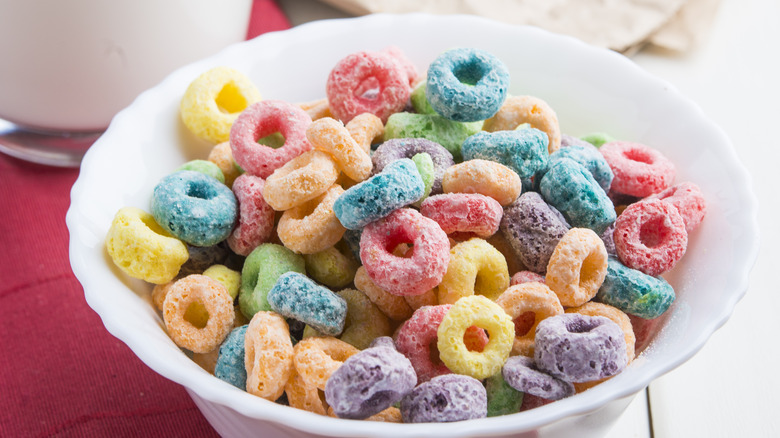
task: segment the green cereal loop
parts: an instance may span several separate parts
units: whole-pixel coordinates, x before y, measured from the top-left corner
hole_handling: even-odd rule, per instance
[[[427,99],[426,94],[426,85],[427,81],[421,81],[414,89],[411,94],[410,99],[413,107],[416,112],[420,114],[436,114],[435,110],[431,106]]]
[[[187,162],[174,171],[174,173],[179,171],[186,170],[195,171],[212,177],[224,184],[225,182],[225,178],[221,169],[213,162],[205,160],[194,160]]]
[[[238,295],[241,283],[241,273],[220,264],[215,264],[206,269],[201,275],[207,276],[223,284],[232,298],[235,299]]]
[[[600,148],[603,144],[611,142],[616,141],[616,138],[606,133],[600,132],[595,132],[580,137],[580,139],[588,142],[594,145],[595,147]]]
[[[306,269],[309,276],[320,284],[336,289],[344,287],[351,283],[359,266],[356,260],[351,255],[346,255],[340,251],[334,246],[313,254],[304,254]]]
[[[305,274],[305,262],[302,256],[278,244],[265,243],[257,247],[245,260],[241,275],[241,287],[239,293],[239,306],[242,313],[250,319],[259,311],[272,311],[267,299],[267,294],[275,284],[278,278],[283,274],[291,271]]]
[[[485,379],[485,384],[488,402],[487,409],[487,416],[490,417],[513,414],[519,412],[524,398],[524,393],[513,388],[504,380],[502,373],[498,373]]]
[[[390,116],[385,126],[385,140],[396,138],[423,138],[440,144],[452,154],[455,162],[462,162],[461,145],[468,137],[481,131],[483,121],[463,123],[452,121],[436,114],[420,114],[401,112]]]
[[[420,207],[422,203],[430,194],[435,177],[434,172],[434,164],[430,155],[424,152],[416,154],[411,158],[414,163],[415,164],[424,184],[424,192],[422,198],[413,204],[415,207]]]

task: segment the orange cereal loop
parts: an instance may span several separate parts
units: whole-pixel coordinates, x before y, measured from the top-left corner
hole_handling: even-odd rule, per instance
[[[297,373],[293,367],[291,374],[285,385],[284,391],[287,396],[288,402],[291,407],[307,411],[321,415],[326,415],[329,407],[325,401],[324,394],[320,395],[322,391],[315,386],[308,383]]]
[[[347,313],[343,331],[338,338],[352,345],[361,350],[369,347],[370,343],[376,338],[382,336],[389,336],[392,332],[388,318],[363,292],[355,289],[345,289],[336,293],[347,302]]]
[[[345,191],[342,187],[334,184],[323,194],[309,201],[285,211],[277,223],[277,233],[283,245],[295,252],[305,254],[313,254],[324,250],[336,244],[342,237],[346,230],[336,216],[333,210],[333,205],[338,197]]]
[[[360,146],[355,141],[342,123],[332,118],[323,118],[312,122],[306,132],[307,138],[312,145],[314,149],[321,150],[330,154],[347,177],[357,181],[363,181],[371,175],[373,164],[369,154]]]
[[[231,187],[233,182],[241,173],[240,169],[233,159],[232,150],[228,141],[217,144],[213,147],[208,156],[207,160],[217,165],[222,172],[225,178],[225,185]]]
[[[369,154],[373,141],[381,141],[384,136],[385,129],[381,119],[372,113],[363,113],[350,120],[346,125],[347,129],[356,143],[360,146]]]
[[[440,304],[453,304],[461,298],[477,294],[495,300],[509,285],[509,275],[506,260],[500,252],[484,240],[477,238],[473,238],[467,241],[459,243],[450,249],[450,261],[445,274],[438,288],[438,299]]]
[[[403,423],[400,409],[393,406],[391,406],[378,413],[362,420],[367,421],[376,421],[380,422]],[[334,411],[332,407],[328,406],[327,415],[331,417],[338,418]]]
[[[271,401],[278,399],[284,391],[285,385],[290,378],[293,368],[293,348],[289,332],[289,328],[284,318],[274,312],[264,311],[259,311],[252,317],[245,335],[245,366],[247,373],[246,391],[252,394]]]
[[[180,111],[182,120],[189,130],[198,137],[217,143],[229,141],[230,128],[240,113],[250,105],[261,100],[260,93],[250,79],[238,70],[222,66],[214,68],[203,73],[190,84],[185,92],[180,105]]]
[[[163,307],[163,317],[166,328],[171,339],[179,346],[195,353],[205,353],[213,350],[219,346],[231,330],[235,317],[233,301],[222,284],[208,277],[195,274],[180,279],[173,284],[166,295]],[[206,320],[189,322],[193,317],[188,318],[186,314],[201,305],[205,310]]]
[[[313,121],[321,118],[328,117],[332,117],[329,106],[327,98],[324,98],[316,100],[297,104],[297,105],[306,112],[307,112]]]
[[[571,228],[561,239],[556,246],[548,263],[545,283],[557,294],[563,306],[568,307],[579,306],[587,302],[595,296],[602,284],[606,275],[608,254],[601,238],[592,230],[585,228]]]
[[[566,313],[577,313],[589,316],[603,316],[613,321],[620,327],[624,334],[627,348],[627,354],[629,363],[635,358],[635,349],[636,337],[630,319],[626,313],[612,306],[602,303],[590,301],[582,305],[566,309]]]
[[[382,289],[373,282],[368,275],[365,268],[361,265],[356,272],[354,280],[355,287],[362,292],[389,318],[396,321],[403,321],[407,319],[412,315],[413,311],[406,301],[403,296],[398,296],[390,293]]]
[[[294,346],[293,362],[297,373],[301,376],[306,383],[324,391],[326,382],[333,372],[347,359],[360,351],[346,342],[327,336],[306,337]]]
[[[543,283],[533,282],[527,282],[510,287],[499,296],[496,302],[512,319],[515,325],[515,337],[511,355],[521,355],[533,357],[534,353],[534,340],[537,325],[546,318],[564,313],[564,309],[555,293]]]
[[[548,137],[548,152],[551,154],[559,149],[561,144],[561,134],[557,116],[553,109],[544,100],[531,96],[511,96],[506,98],[505,102],[494,116],[484,121],[483,130],[490,132],[515,129],[520,125],[528,123],[533,127],[546,133]]]
[[[420,295],[414,296],[405,296],[403,297],[406,302],[411,308],[412,310],[416,310],[424,306],[433,306],[439,304],[438,297],[438,293],[437,288],[434,288]]]
[[[338,178],[339,170],[335,162],[328,153],[317,150],[305,152],[274,171],[267,179],[263,191],[263,196],[266,202],[275,210],[280,211],[287,210],[315,198],[328,190]]]
[[[154,287],[151,294],[151,298],[153,303],[158,310],[162,311],[166,295],[174,283],[173,281],[163,284],[159,284]]]
[[[511,169],[497,162],[479,159],[473,159],[451,166],[444,171],[442,182],[443,193],[476,193],[491,197],[497,201],[503,206],[507,206],[516,200],[521,193],[522,185],[519,175]]]

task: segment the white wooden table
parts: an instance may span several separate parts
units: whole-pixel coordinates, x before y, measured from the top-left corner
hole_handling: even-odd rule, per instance
[[[776,192],[780,161],[780,0],[722,0],[710,35],[701,46],[684,54],[645,50],[633,56],[634,61],[649,72],[669,82],[700,105],[706,115],[722,127],[732,140],[743,163],[753,175],[754,189],[760,201],[759,223],[762,236],[762,246],[747,295],[738,305],[731,319],[717,332],[694,358],[654,382],[633,401],[607,438],[652,438],[738,437],[747,438],[780,437],[780,327],[774,327],[779,322],[780,294],[778,287],[780,252],[780,227],[776,218],[780,213],[780,196]],[[344,13],[313,0],[278,0],[293,25],[319,19],[348,17]]]

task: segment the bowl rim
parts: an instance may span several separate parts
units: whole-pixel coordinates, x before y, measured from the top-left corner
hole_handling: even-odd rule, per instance
[[[434,15],[423,13],[404,14],[374,14],[361,17],[315,21],[281,31],[267,33],[250,40],[231,45],[214,55],[179,68],[170,74],[157,85],[142,93],[130,105],[115,116],[106,132],[85,155],[78,178],[71,190],[71,204],[65,217],[70,236],[69,253],[73,272],[83,287],[87,303],[100,317],[107,330],[124,343],[148,366],[161,375],[192,390],[202,399],[225,406],[254,419],[272,422],[310,433],[337,436],[362,436],[366,435],[390,437],[423,435],[433,433],[456,437],[476,434],[488,435],[531,430],[561,419],[594,411],[611,401],[631,396],[644,388],[653,380],[677,367],[698,352],[713,333],[727,321],[737,303],[746,294],[751,269],[757,259],[759,246],[758,201],[752,190],[752,178],[739,159],[730,140],[723,130],[708,118],[697,104],[683,95],[671,84],[649,73],[621,54],[587,44],[573,37],[552,33],[536,27],[506,24],[482,17],[467,15]],[[574,397],[556,402],[553,407],[543,406],[533,410],[533,414],[524,413],[446,424],[384,424],[380,429],[374,422],[359,422],[321,416],[297,410],[260,399],[237,389],[226,390],[225,383],[216,379],[204,382],[203,373],[175,368],[145,348],[144,344],[133,332],[134,328],[120,320],[110,318],[110,303],[101,297],[100,285],[90,274],[91,268],[81,252],[80,242],[86,229],[78,225],[86,218],[77,207],[82,202],[90,202],[85,197],[86,187],[96,163],[96,151],[105,147],[114,131],[127,123],[127,119],[139,102],[152,98],[155,92],[178,80],[188,72],[202,70],[209,62],[229,56],[232,52],[266,44],[282,43],[292,46],[305,35],[331,31],[344,26],[385,26],[398,20],[408,23],[427,22],[445,22],[449,25],[479,25],[530,38],[542,38],[587,54],[598,61],[613,63],[637,76],[640,81],[667,89],[675,100],[702,126],[718,136],[720,151],[728,161],[728,170],[744,201],[745,243],[741,248],[743,264],[735,269],[729,286],[735,290],[718,308],[719,312],[708,319],[695,339],[664,360],[656,361],[640,378],[629,381],[618,375],[613,380]],[[259,403],[236,403],[245,400],[259,400]]]

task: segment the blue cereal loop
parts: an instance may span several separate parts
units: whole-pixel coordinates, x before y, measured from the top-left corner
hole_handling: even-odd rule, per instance
[[[151,212],[157,223],[170,234],[192,245],[199,246],[211,246],[225,240],[231,232],[236,221],[238,206],[234,194],[228,187],[211,177],[199,172],[188,170],[183,170],[164,177],[154,188],[151,204]]]
[[[304,275],[296,272],[287,272],[279,277],[273,288],[268,292],[267,300],[272,309],[283,316],[296,319],[309,325],[323,334],[335,336],[341,333],[345,324],[347,309],[346,301],[327,288],[319,285]]]
[[[667,310],[675,300],[675,293],[673,287],[661,277],[654,277],[627,267],[614,258],[609,258],[606,277],[594,300],[610,305],[630,314],[646,319],[653,319],[659,317]]]
[[[523,181],[528,180],[538,172],[546,168],[548,161],[548,137],[544,132],[534,128],[528,128],[512,131],[480,132],[467,138],[464,142],[461,150],[464,160],[481,159],[494,161],[504,165],[515,171]]]
[[[571,145],[573,146],[563,147],[549,156],[549,166],[553,165],[556,161],[564,158],[568,158],[580,164],[587,169],[598,183],[605,193],[609,191],[614,175],[609,165],[606,161],[601,153],[594,146]],[[541,179],[542,175],[537,177]]]
[[[549,169],[540,182],[540,190],[544,200],[562,213],[572,227],[579,227],[588,228],[600,235],[617,219],[613,204],[588,170],[578,163],[568,158],[561,158],[551,165]]]
[[[389,163],[382,172],[348,189],[334,202],[333,209],[335,214],[344,227],[351,230],[357,230],[372,222],[387,216],[395,210],[415,202],[423,196],[425,187],[422,179],[414,162],[410,159],[404,158]]]
[[[474,122],[492,117],[500,108],[506,97],[510,81],[508,69],[497,57],[483,50],[472,48],[457,48],[442,53],[430,64],[427,77],[426,96],[431,107],[439,114],[448,119],[460,122]]]
[[[247,374],[245,366],[245,336],[248,325],[243,325],[232,330],[219,349],[217,362],[215,368],[214,375],[218,378],[242,390],[246,390],[246,386]]]

